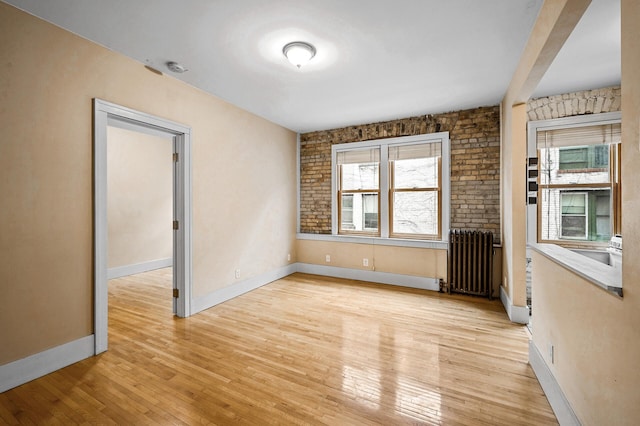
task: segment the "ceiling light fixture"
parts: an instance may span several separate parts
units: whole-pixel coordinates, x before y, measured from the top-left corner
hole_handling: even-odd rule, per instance
[[[284,56],[288,59],[290,63],[294,65],[298,68],[300,68],[312,59],[316,55],[316,50],[314,46],[308,43],[300,41],[296,41],[286,44],[283,48],[283,52]]]
[[[166,63],[167,68],[171,71],[175,73],[183,73],[187,71],[187,70],[184,66],[179,63],[172,61],[170,61]]]

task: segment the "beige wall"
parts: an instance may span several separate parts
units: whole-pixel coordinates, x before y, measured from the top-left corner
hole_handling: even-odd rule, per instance
[[[532,269],[534,312],[532,319],[533,341],[583,425],[627,424],[635,426],[640,418],[640,375],[637,363],[640,358],[640,335],[638,327],[640,315],[631,309],[639,310],[637,299],[627,284],[630,280],[625,281],[624,300],[614,296],[534,251],[532,255]],[[551,362],[549,346],[554,345],[554,363]]]
[[[447,281],[447,250],[390,246],[383,245],[310,240],[297,240],[297,261],[302,263],[362,270],[382,272],[428,278],[441,278]],[[499,297],[498,289],[501,266],[501,249],[497,247],[494,259],[494,296]],[[369,267],[363,266],[363,258],[368,259]],[[326,263],[326,255],[330,256],[331,262]]]
[[[620,299],[607,293],[538,254],[533,257],[533,297],[534,301],[533,340],[583,425],[637,425],[640,421],[640,316],[640,263],[633,259],[640,250],[640,188],[640,176],[637,171],[640,166],[640,80],[638,76],[640,64],[640,3],[635,0],[622,0],[622,144],[623,158],[622,231],[624,239],[623,266],[623,284],[624,298]],[[548,352],[549,343],[555,346],[555,361],[552,365]]]
[[[0,190],[5,208],[0,209],[0,219],[3,229],[0,235],[0,322],[2,329],[0,348],[0,365],[91,334],[93,330],[92,143],[92,98],[98,98],[191,126],[193,131],[193,290],[196,297],[235,284],[234,269],[241,269],[241,280],[287,265],[287,254],[294,251],[296,218],[296,137],[294,133],[264,120],[167,76],[154,74],[138,63],[26,14],[4,3],[0,3],[0,88],[0,127],[3,131],[0,147]]]
[[[171,258],[173,253],[173,238],[171,225],[173,218],[173,181],[172,162],[173,142],[170,137],[165,138],[109,126],[107,132],[107,190],[108,240],[108,268],[132,265],[157,260]]]
[[[298,262],[355,269],[411,275],[421,277],[442,278],[446,280],[447,272],[447,254],[446,250],[384,246],[380,245],[308,240],[298,240]],[[369,267],[363,267],[363,258],[369,259]],[[331,262],[327,263],[325,259],[326,254],[331,256]]]

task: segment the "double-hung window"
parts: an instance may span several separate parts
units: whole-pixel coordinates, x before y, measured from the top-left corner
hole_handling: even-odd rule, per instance
[[[538,241],[569,245],[597,245],[609,241],[612,235],[620,232],[620,122],[612,121],[597,124],[588,122],[566,126],[551,126],[547,128],[538,128],[535,135],[539,161],[538,216]]]
[[[333,188],[333,234],[357,235],[387,238],[400,238],[441,240],[449,225],[449,161],[448,132],[434,134],[334,145],[332,149],[333,170],[332,174]]]
[[[393,145],[389,147],[390,197],[389,204],[390,212],[390,237],[428,237],[440,240],[441,204],[441,142],[435,142],[431,143],[406,145]]]

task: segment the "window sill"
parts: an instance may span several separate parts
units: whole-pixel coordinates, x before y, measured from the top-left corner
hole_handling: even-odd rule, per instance
[[[616,268],[592,259],[563,247],[553,244],[534,244],[528,244],[528,247],[569,270],[589,281],[593,284],[605,290],[611,294],[622,297],[622,279],[621,268]]]
[[[407,239],[374,237],[321,234],[315,234],[297,233],[297,239],[302,240],[308,240],[325,241],[375,245],[404,247],[421,248],[427,248],[444,250],[448,250],[448,241],[420,240]]]

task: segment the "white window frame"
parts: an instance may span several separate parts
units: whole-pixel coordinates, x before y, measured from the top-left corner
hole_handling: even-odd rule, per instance
[[[380,184],[379,237],[362,237],[366,238],[377,238],[390,239],[389,206],[389,147],[395,145],[419,144],[441,142],[442,197],[440,231],[441,239],[438,241],[445,241],[448,237],[448,233],[450,225],[450,145],[449,132],[439,132],[430,134],[382,139],[359,142],[336,144],[332,146],[332,173],[331,177],[332,193],[332,235],[338,235],[339,226],[338,219],[338,202],[337,197],[339,186],[337,171],[337,152],[348,151],[366,148],[380,148],[380,165],[379,172]]]

